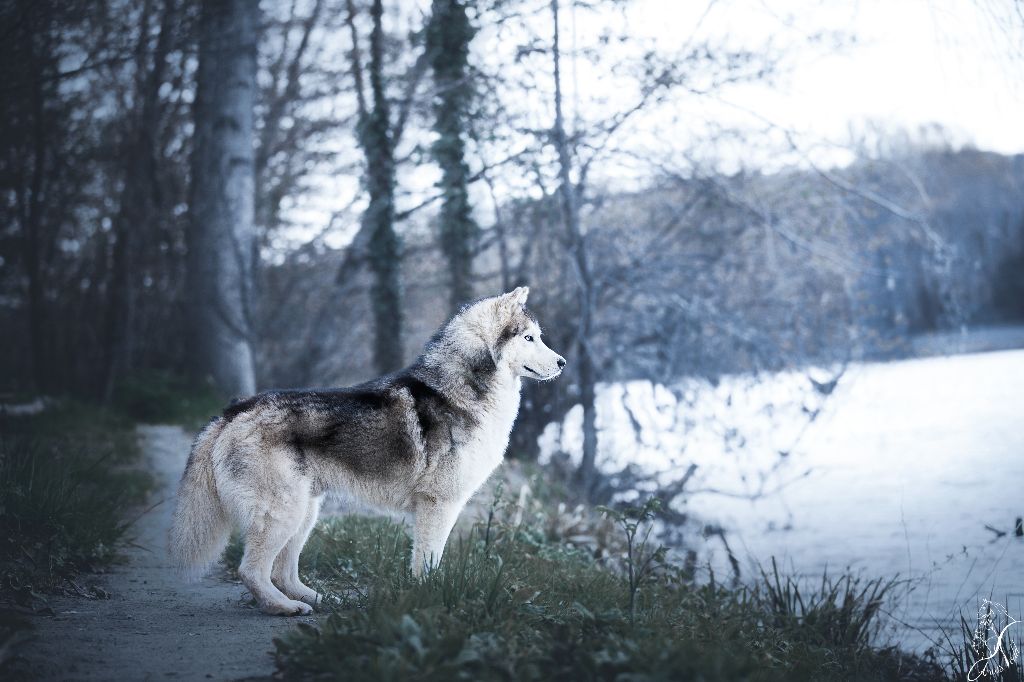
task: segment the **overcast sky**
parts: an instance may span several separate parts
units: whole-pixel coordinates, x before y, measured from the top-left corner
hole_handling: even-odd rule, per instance
[[[847,31],[855,35],[858,43],[840,52],[799,63],[777,87],[752,86],[731,97],[738,108],[753,110],[776,124],[845,143],[849,129],[874,120],[895,128],[912,129],[935,122],[951,130],[958,141],[972,143],[981,148],[1006,153],[1024,153],[1024,4],[1017,0],[862,0],[845,2],[813,0],[748,0],[711,3],[688,0],[640,0],[629,18],[632,30],[654,36],[663,44],[669,45],[703,16],[700,33],[728,37],[753,47],[768,39],[799,42],[801,35],[818,30]]]

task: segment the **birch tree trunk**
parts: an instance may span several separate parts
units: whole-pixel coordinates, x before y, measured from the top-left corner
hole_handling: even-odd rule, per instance
[[[256,392],[252,347],[252,307],[255,259],[253,122],[256,85],[259,6],[254,0],[205,0],[200,21],[192,180],[191,218],[188,235],[188,285],[193,369],[198,376],[212,377],[219,389],[230,395],[246,395]]]

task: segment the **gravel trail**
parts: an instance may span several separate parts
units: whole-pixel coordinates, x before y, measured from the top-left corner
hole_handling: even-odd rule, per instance
[[[98,600],[58,596],[47,600],[55,615],[33,618],[34,635],[22,652],[33,680],[229,680],[268,676],[273,672],[272,640],[302,622],[313,623],[313,617],[287,618],[266,616],[241,600],[245,588],[215,575],[190,585],[177,577],[167,556],[166,541],[172,513],[174,492],[189,452],[190,438],[181,428],[170,426],[139,426],[139,432],[147,462],[158,482],[152,500],[159,503],[134,524],[133,543],[124,552],[126,560],[99,576],[84,576],[82,582],[105,589],[111,598]]]

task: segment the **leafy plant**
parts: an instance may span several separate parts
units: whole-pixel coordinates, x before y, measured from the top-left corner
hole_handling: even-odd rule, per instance
[[[664,562],[667,549],[663,544],[649,550],[649,539],[654,527],[653,521],[662,505],[659,498],[651,498],[641,505],[629,505],[616,509],[600,505],[597,509],[615,522],[623,531],[626,543],[625,565],[628,585],[630,621],[635,622],[636,610],[636,599],[641,587]]]

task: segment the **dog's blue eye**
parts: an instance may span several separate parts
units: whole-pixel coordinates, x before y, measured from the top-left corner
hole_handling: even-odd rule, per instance
[[[527,335],[523,338],[529,342],[533,342],[534,341],[534,337],[531,335]]]

